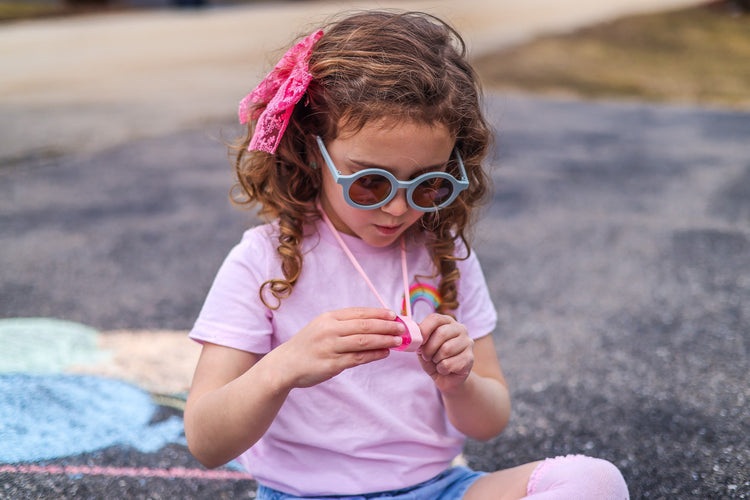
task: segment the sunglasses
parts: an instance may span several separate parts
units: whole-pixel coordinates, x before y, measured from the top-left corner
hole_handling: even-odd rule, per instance
[[[351,175],[343,175],[335,166],[321,138],[316,136],[317,142],[324,159],[336,183],[342,186],[346,202],[351,206],[361,209],[373,209],[378,208],[386,204],[394,198],[398,189],[407,189],[406,198],[409,205],[414,209],[425,212],[437,211],[453,202],[460,192],[468,188],[469,184],[462,159],[457,149],[453,149],[460,172],[461,180],[445,172],[430,172],[420,175],[411,181],[400,181],[392,174],[386,170],[375,168],[368,168]]]

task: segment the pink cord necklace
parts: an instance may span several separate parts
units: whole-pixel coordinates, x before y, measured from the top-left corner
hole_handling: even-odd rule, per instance
[[[419,326],[412,318],[411,305],[409,295],[408,272],[404,238],[402,234],[400,241],[405,303],[406,315],[398,315],[395,321],[399,321],[406,327],[406,331],[402,337],[403,342],[400,346],[393,348],[394,350],[411,352],[416,351],[420,347],[423,340]],[[364,270],[348,247],[319,203],[318,208],[324,221],[328,226],[334,236],[342,249],[378,300],[385,309],[390,309],[378,292]]]

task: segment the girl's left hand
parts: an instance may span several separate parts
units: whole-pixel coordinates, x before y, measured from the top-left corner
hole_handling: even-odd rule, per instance
[[[470,374],[474,361],[473,346],[474,342],[468,334],[466,327],[449,316],[433,313],[423,320],[419,326],[424,339],[421,349],[417,355],[424,371],[432,378],[438,389],[442,392],[450,392],[460,387]]]

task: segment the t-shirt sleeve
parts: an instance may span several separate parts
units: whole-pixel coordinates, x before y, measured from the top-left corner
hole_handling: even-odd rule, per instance
[[[269,274],[269,264],[275,255],[262,226],[246,232],[241,242],[232,249],[221,266],[208,293],[200,313],[189,335],[194,341],[213,343],[245,351],[261,354],[271,351],[272,342],[272,311],[261,302],[259,294],[262,283],[266,281]]]
[[[491,298],[481,266],[476,256],[476,252],[472,252],[468,258],[457,263],[461,275],[458,287],[459,308],[456,312],[457,320],[466,326],[471,337],[477,339],[493,332],[497,325],[497,313]],[[465,252],[465,248],[457,248],[457,255],[461,255],[461,252]]]

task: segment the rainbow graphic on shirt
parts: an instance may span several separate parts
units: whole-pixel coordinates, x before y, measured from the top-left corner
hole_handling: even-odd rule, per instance
[[[431,305],[434,312],[441,305],[442,299],[437,289],[429,284],[423,283],[416,283],[409,288],[409,296],[412,311],[418,302],[423,301]],[[406,315],[406,307],[405,296],[402,300],[401,314]]]

